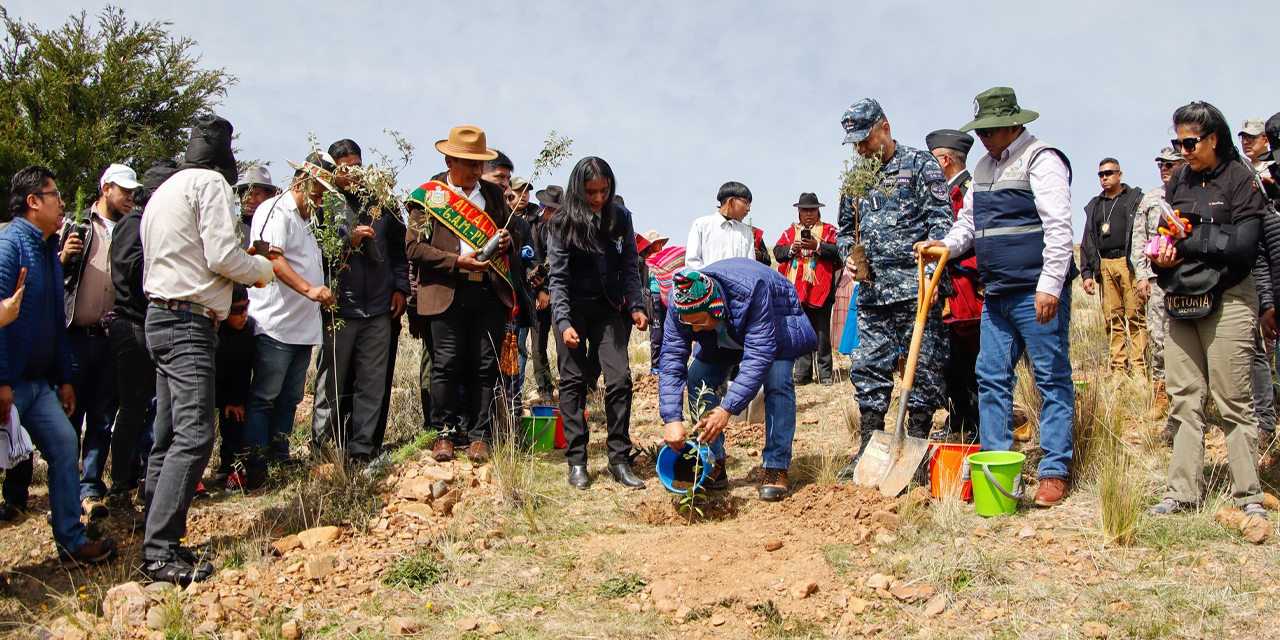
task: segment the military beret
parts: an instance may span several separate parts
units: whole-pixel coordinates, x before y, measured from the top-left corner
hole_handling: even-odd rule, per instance
[[[927,148],[932,151],[938,148],[943,148],[954,149],[967,154],[974,143],[974,139],[969,134],[953,129],[941,129],[928,134],[925,139]]]

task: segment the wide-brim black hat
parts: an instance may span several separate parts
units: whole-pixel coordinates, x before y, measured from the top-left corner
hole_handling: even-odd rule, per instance
[[[801,194],[798,202],[792,206],[803,209],[820,208],[826,206],[819,202],[815,193],[807,192]]]

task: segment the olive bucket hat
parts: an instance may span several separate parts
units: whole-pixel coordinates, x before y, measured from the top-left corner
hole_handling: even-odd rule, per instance
[[[1006,87],[995,87],[979,94],[974,101],[974,120],[959,129],[965,132],[980,129],[1021,125],[1035,120],[1040,116],[1037,112],[1020,108],[1013,89]]]

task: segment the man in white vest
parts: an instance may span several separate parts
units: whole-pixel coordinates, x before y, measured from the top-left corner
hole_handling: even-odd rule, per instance
[[[978,358],[980,438],[983,451],[1009,450],[1014,442],[1012,412],[1016,365],[1025,349],[1031,359],[1042,398],[1040,447],[1045,452],[1038,469],[1039,483],[1035,501],[1041,507],[1060,505],[1067,492],[1072,454],[1074,395],[1069,346],[1070,282],[1078,273],[1074,263],[1070,197],[1071,168],[1065,154],[1029,134],[1023,126],[1039,117],[1036,112],[1019,108],[1013,88],[996,87],[976,96],[975,119],[961,129],[975,132],[989,153],[976,162],[972,184],[953,227],[943,240],[917,243],[916,248],[946,245],[954,256],[974,247],[980,279],[986,294],[981,326],[981,350]]]

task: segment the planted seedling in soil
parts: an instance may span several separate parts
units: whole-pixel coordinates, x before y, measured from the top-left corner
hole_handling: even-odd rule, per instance
[[[691,419],[695,427],[689,438],[696,444],[683,454],[684,459],[692,460],[694,481],[678,500],[678,510],[687,517],[687,523],[692,525],[696,518],[705,517],[702,505],[708,502],[707,493],[701,482],[704,465],[704,461],[697,440],[698,425],[710,410],[715,397],[712,390],[703,382],[695,393],[696,399],[691,402]]]

